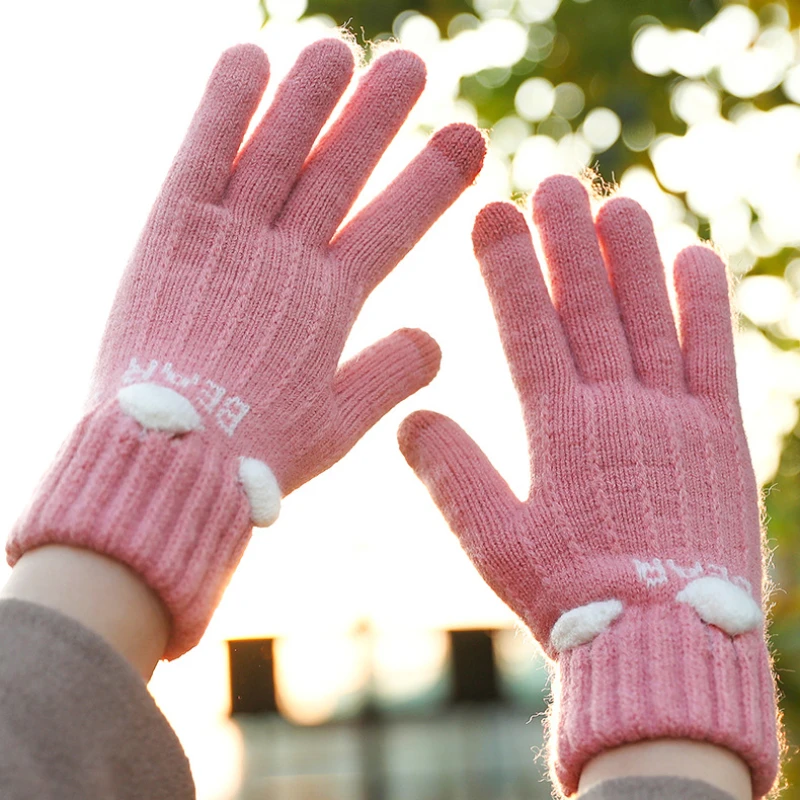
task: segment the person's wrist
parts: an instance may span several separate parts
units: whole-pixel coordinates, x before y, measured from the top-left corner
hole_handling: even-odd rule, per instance
[[[6,547],[8,561],[13,567],[24,554],[41,547],[54,544],[95,551],[125,565],[159,596],[172,621],[164,658],[175,659],[196,645],[202,636],[251,536],[250,504],[239,480],[239,462],[213,444],[202,430],[179,436],[156,430],[143,432],[140,423],[120,411],[114,399],[84,417],[75,429],[26,510],[13,528]]]
[[[670,739],[712,743],[735,753],[749,766],[755,796],[765,796],[774,783],[779,765],[780,748],[777,732],[774,686],[768,650],[760,629],[733,636],[700,620],[695,610],[683,603],[630,606],[610,627],[591,641],[558,654],[551,727],[552,775],[566,795],[578,792],[579,780],[590,762],[602,754],[636,742]]]
[[[581,773],[578,791],[579,797],[604,782],[612,779],[626,777],[670,776],[703,781],[729,794],[736,800],[751,800],[753,796],[750,771],[744,761],[730,750],[710,743],[683,739],[658,739],[627,744],[604,752],[589,761]]]
[[[0,598],[12,598],[39,604],[71,617],[99,635],[132,664],[145,681],[149,680],[156,665],[164,654],[170,631],[169,615],[157,596],[137,574],[120,562],[90,550],[61,545],[48,545],[27,551],[16,564],[9,579],[0,592]]]

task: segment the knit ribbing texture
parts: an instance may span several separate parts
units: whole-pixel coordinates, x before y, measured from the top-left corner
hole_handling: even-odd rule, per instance
[[[275,502],[337,461],[388,410],[430,381],[439,368],[439,346],[421,330],[400,329],[340,366],[339,362],[350,329],[366,297],[478,174],[486,148],[480,132],[466,124],[453,124],[439,131],[389,187],[343,226],[343,219],[425,86],[425,68],[418,56],[396,49],[377,59],[359,82],[345,108],[321,137],[320,132],[350,82],[354,64],[350,47],[338,39],[324,39],[305,49],[278,90],[271,106],[243,148],[242,140],[267,84],[267,58],[256,45],[237,45],[222,55],[122,279],[103,338],[85,414],[11,535],[6,552],[12,565],[30,548],[57,543],[92,549],[128,564],[158,594],[173,622],[166,658],[175,658],[198,642],[248,542],[253,518],[270,521],[277,515]]]
[[[545,282],[524,216],[511,204],[490,203],[476,219],[473,240],[523,410],[531,462],[530,496],[520,502],[472,439],[450,419],[430,411],[413,413],[400,427],[399,442],[406,459],[426,485],[482,577],[532,631],[554,668],[554,700],[548,722],[552,777],[567,796],[576,793],[582,769],[593,756],[624,743],[665,737],[701,740],[729,747],[751,767],[754,796],[765,796],[776,778],[779,756],[774,687],[764,628],[764,599],[759,494],[742,425],[736,378],[726,266],[710,248],[694,246],[679,254],[674,271],[679,317],[676,329],[652,224],[642,208],[626,197],[607,200],[594,220],[587,192],[578,180],[560,175],[544,181],[534,197],[533,210],[549,272],[550,288]]]

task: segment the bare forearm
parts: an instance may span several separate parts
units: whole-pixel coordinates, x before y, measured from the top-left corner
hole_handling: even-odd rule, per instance
[[[709,743],[683,739],[659,739],[628,744],[605,752],[590,761],[582,772],[579,787],[579,797],[605,781],[620,777],[671,776],[701,780],[728,793],[736,800],[752,800],[752,789],[749,769],[739,757],[729,750]]]
[[[24,555],[15,566],[7,583],[0,591],[0,597],[24,600],[51,608],[75,619],[104,638],[133,665],[145,681],[149,680],[158,661],[163,655],[169,632],[169,618],[158,598],[138,576],[123,564],[92,551],[59,545],[49,545],[32,550]]]

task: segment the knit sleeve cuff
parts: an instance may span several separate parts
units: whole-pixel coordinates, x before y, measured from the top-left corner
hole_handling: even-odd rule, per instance
[[[779,744],[774,685],[769,654],[761,629],[734,636],[701,621],[692,608],[678,604],[630,607],[604,632],[591,641],[559,655],[550,723],[551,774],[567,795],[576,793],[581,772],[589,760],[604,751],[628,743],[657,738],[685,738],[720,745],[738,754],[751,768],[754,797],[766,796],[776,779],[779,763]]]
[[[115,400],[86,416],[68,439],[24,514],[14,527],[7,544],[7,560],[12,567],[27,550],[53,543],[93,550],[126,564],[154,590],[171,616],[171,633],[164,658],[173,659],[197,645],[244,551],[251,532],[249,502],[238,480],[237,461],[219,450],[199,431],[178,435],[143,429],[135,420],[120,412]]]

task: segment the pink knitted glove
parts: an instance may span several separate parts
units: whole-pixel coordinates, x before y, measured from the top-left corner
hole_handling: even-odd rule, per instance
[[[755,795],[766,794],[776,775],[779,757],[773,682],[764,632],[759,494],[749,457],[738,402],[726,268],[713,251],[699,246],[682,251],[674,268],[680,315],[680,343],[676,332],[652,224],[638,204],[624,197],[606,202],[594,224],[586,191],[577,180],[559,175],[544,182],[534,199],[534,215],[549,267],[552,301],[539,267],[525,219],[512,205],[497,203],[485,207],[474,224],[473,239],[523,409],[532,463],[529,499],[519,501],[473,441],[450,419],[428,411],[412,414],[399,429],[400,448],[437,503],[482,577],[528,626],[555,666],[554,708],[550,722],[551,772],[565,794],[575,794],[584,764],[603,750],[642,739],[686,737],[726,746],[750,764]]]
[[[7,556],[12,566],[27,550],[50,543],[68,544],[105,553],[132,567],[156,592],[173,618],[166,658],[175,658],[198,642],[249,540],[252,524],[269,525],[277,515],[280,498],[332,465],[387,411],[431,380],[439,366],[438,345],[420,330],[400,330],[338,367],[345,340],[365,298],[477,175],[485,153],[482,136],[471,126],[456,123],[438,132],[424,150],[380,196],[337,231],[361,188],[423,89],[426,69],[417,55],[399,49],[377,59],[341,114],[313,149],[314,142],[352,77],[353,59],[348,45],[330,38],[310,46],[300,56],[258,128],[238,155],[240,144],[266,86],[269,62],[256,45],[236,46],[222,55],[120,285],[101,348],[88,409],[8,541]]]

